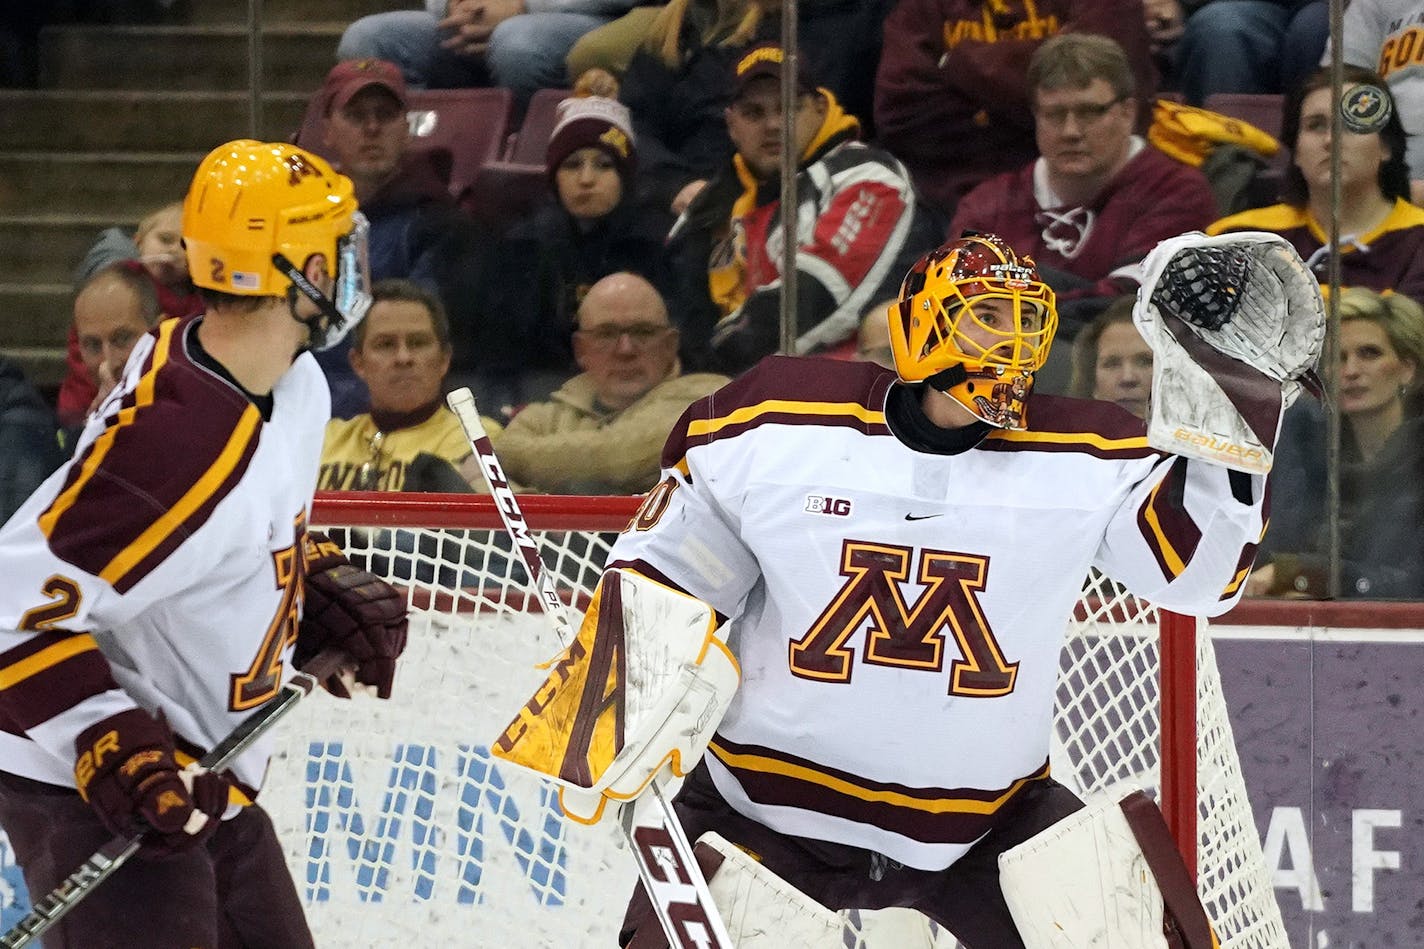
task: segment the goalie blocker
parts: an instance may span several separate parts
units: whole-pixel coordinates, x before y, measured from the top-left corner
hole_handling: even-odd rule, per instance
[[[554,663],[550,675],[494,744],[494,755],[554,779],[559,784],[560,802],[567,816],[586,824],[600,820],[609,801],[620,803],[634,799],[665,771],[681,778],[700,760],[740,681],[737,663],[717,628],[715,614],[706,603],[627,570],[605,572],[574,641]]]

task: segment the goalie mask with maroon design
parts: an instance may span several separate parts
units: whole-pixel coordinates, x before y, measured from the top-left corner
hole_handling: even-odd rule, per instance
[[[925,382],[953,398],[978,417],[996,427],[1018,429],[1024,428],[1024,405],[1032,388],[1034,374],[1046,361],[1058,321],[1054,292],[1041,280],[1031,257],[1017,255],[998,235],[972,234],[951,241],[925,255],[906,275],[898,302],[889,310],[891,344],[898,376],[905,382]]]

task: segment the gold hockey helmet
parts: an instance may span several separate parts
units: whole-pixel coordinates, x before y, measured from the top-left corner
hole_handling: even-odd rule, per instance
[[[898,301],[888,313],[892,350],[897,373],[904,382],[925,382],[956,399],[978,417],[998,427],[1022,428],[1024,403],[1032,388],[1033,375],[1045,363],[1058,323],[1054,292],[1041,279],[1031,258],[1018,255],[997,235],[971,233],[926,254],[906,275]],[[1007,305],[985,303],[992,300],[1005,300]]]
[[[326,319],[313,326],[315,348],[340,337],[363,316],[369,304],[369,273],[366,244],[368,227],[358,209],[351,180],[335,172],[324,159],[291,144],[238,140],[216,147],[199,164],[183,206],[183,233],[192,281],[198,286],[243,296],[292,296],[293,288],[319,305]],[[303,273],[315,255],[324,257],[326,272],[334,276],[334,300],[310,283]]]

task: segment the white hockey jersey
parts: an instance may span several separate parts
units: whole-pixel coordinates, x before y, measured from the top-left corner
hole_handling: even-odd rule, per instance
[[[884,407],[895,376],[870,364],[775,357],[687,410],[664,453],[665,476],[613,549],[608,565],[635,569],[698,596],[732,619],[731,642],[744,680],[705,757],[717,788],[738,811],[781,832],[862,847],[923,870],[948,867],[985,833],[1027,783],[1046,776],[1058,656],[1068,620],[1091,565],[1160,606],[1194,615],[1222,612],[1238,598],[1263,526],[1263,480],[1150,450],[1141,421],[1111,404],[1044,396],[1031,397],[1027,432],[994,431],[976,447],[952,456],[912,450],[887,428]]]
[[[0,531],[0,751],[0,770],[55,784],[73,786],[74,736],[88,725],[134,704],[166,714],[182,752],[198,758],[255,708],[274,695],[286,677],[300,608],[302,538],[316,482],[323,429],[331,408],[326,382],[312,355],[302,354],[276,384],[269,421],[235,385],[190,357],[195,323],[171,320],[140,341],[128,363],[125,379],[87,423],[73,458],[45,482]],[[260,741],[239,759],[233,774],[250,794],[261,784],[268,752]]]

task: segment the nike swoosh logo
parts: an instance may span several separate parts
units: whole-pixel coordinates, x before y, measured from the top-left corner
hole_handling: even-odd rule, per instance
[[[943,515],[939,513],[934,514],[922,515],[905,514],[905,521],[915,521],[933,518],[941,516]]]

